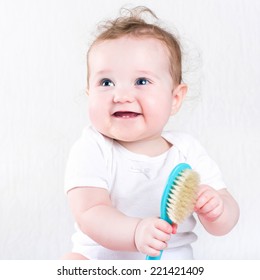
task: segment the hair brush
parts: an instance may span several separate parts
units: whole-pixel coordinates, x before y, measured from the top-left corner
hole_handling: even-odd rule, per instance
[[[173,169],[168,178],[168,180],[162,196],[160,210],[160,218],[166,221],[171,224],[175,224],[177,225],[183,222],[193,211],[195,205],[197,194],[198,187],[199,183],[199,176],[197,172],[193,171],[189,165],[185,163],[180,163]],[[160,260],[163,251],[161,251],[160,255],[155,257],[146,256],[146,260]]]

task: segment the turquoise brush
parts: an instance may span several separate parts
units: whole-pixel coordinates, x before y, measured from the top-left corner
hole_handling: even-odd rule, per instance
[[[162,196],[161,202],[160,213],[160,218],[166,221],[171,224],[175,224],[177,225],[183,222],[193,211],[195,204],[197,195],[197,191],[199,183],[199,176],[196,172],[191,169],[190,165],[184,163],[180,163],[174,168],[168,178],[168,180]],[[162,250],[159,256],[155,257],[146,256],[146,260],[161,260]]]

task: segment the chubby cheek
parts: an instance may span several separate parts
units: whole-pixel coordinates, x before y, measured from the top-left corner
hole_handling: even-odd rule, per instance
[[[90,97],[88,107],[88,112],[91,123],[99,130],[103,128],[104,123],[107,118],[106,114],[107,110],[106,106],[97,98]]]
[[[152,124],[158,126],[164,126],[167,122],[168,121],[171,114],[172,103],[172,99],[170,98],[166,98],[160,97],[162,98],[152,98],[148,99],[143,102],[143,109],[144,115],[146,119],[152,121]]]
[[[99,114],[92,105],[89,105],[88,108],[88,112],[89,118],[92,124],[96,124],[95,123],[97,119]]]

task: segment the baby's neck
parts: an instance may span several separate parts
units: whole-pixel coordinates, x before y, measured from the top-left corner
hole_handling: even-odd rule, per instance
[[[172,145],[162,137],[160,135],[160,137],[153,139],[148,139],[132,142],[117,141],[118,143],[128,150],[135,153],[140,154],[146,155],[152,157],[158,156],[164,153],[170,149]]]

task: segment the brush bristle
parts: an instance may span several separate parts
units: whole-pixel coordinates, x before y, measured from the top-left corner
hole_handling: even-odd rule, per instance
[[[170,193],[168,198],[167,209],[167,213],[172,222],[178,224],[182,223],[193,211],[195,205],[197,194],[199,182],[199,174],[194,171],[190,169],[186,169],[182,171],[175,181],[172,189]]]

